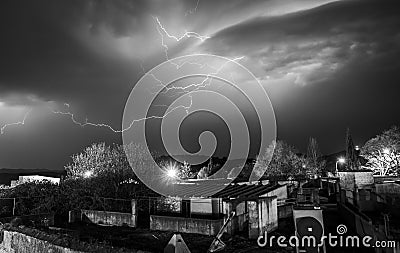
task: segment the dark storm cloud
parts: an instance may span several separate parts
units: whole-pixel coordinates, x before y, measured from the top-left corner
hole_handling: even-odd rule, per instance
[[[0,29],[1,33],[0,48],[0,99],[9,103],[33,104],[29,97],[33,97],[44,100],[67,101],[73,103],[98,104],[113,93],[115,97],[121,96],[121,100],[125,99],[133,83],[142,73],[140,66],[148,54],[160,52],[158,62],[163,60],[162,48],[152,15],[159,16],[167,23],[175,17],[184,17],[186,11],[191,10],[195,14],[196,1],[77,1],[52,1],[48,0],[30,1],[20,1],[2,1],[0,11]],[[223,11],[223,1],[215,4],[218,8],[213,8],[209,2],[201,2],[197,7],[207,13],[209,9]],[[243,1],[232,1],[227,9],[232,10],[243,5]],[[167,26],[175,31],[179,29]],[[174,13],[174,9],[178,9],[178,13]],[[97,96],[92,95],[94,89]],[[180,33],[183,28],[179,27]],[[153,44],[151,48],[146,47]]]
[[[0,2],[0,112],[0,124],[19,121],[28,107],[35,107],[24,125],[7,129],[6,135],[0,137],[0,166],[21,167],[54,167],[61,168],[71,154],[94,141],[119,141],[119,136],[106,129],[93,127],[79,128],[66,116],[52,114],[46,106],[56,104],[61,111],[64,101],[72,104],[70,109],[82,123],[87,115],[90,122],[111,124],[116,130],[120,124],[124,104],[135,82],[143,73],[141,63],[147,70],[165,60],[164,50],[154,17],[158,17],[170,34],[180,37],[187,30],[212,37],[203,43],[193,38],[178,43],[164,34],[171,58],[180,54],[209,52],[234,57],[245,55],[243,62],[247,66],[261,69],[254,72],[264,81],[274,80],[271,97],[277,114],[279,131],[282,138],[299,147],[310,136],[324,136],[319,140],[332,150],[331,139],[341,140],[341,136],[325,132],[326,129],[343,129],[350,125],[358,135],[369,136],[394,123],[390,114],[397,114],[392,110],[387,118],[381,111],[399,107],[396,88],[398,83],[400,36],[399,6],[394,0],[361,0],[340,1],[325,5],[330,0],[225,0],[120,1],[43,0],[33,1],[8,0]],[[302,85],[313,83],[319,85],[289,86],[293,81]],[[20,162],[20,156],[27,157],[25,162]],[[369,123],[371,114],[377,119]],[[21,115],[10,117],[17,110]],[[48,153],[56,155],[49,159]]]
[[[163,60],[162,49],[153,16],[159,16],[168,29],[177,34],[181,34],[184,30],[192,27],[196,31],[214,32],[229,24],[239,22],[245,19],[270,12],[274,13],[284,12],[291,8],[298,9],[296,1],[288,1],[284,8],[275,1],[253,1],[251,5],[245,0],[225,1],[182,1],[178,0],[168,1],[129,1],[125,0],[111,1],[52,1],[48,0],[30,1],[2,1],[0,11],[0,29],[1,33],[0,48],[0,98],[6,101],[10,94],[33,95],[44,100],[81,101],[92,95],[90,90],[96,89],[101,101],[110,91],[112,85],[115,92],[126,93],[125,86],[131,84],[141,75],[140,62],[153,54],[158,54],[158,62]],[[312,0],[301,2],[305,4],[316,4]]]
[[[275,17],[258,17],[225,29],[217,33],[202,46],[212,52],[228,55],[246,55],[255,60],[266,71],[265,75],[294,75],[300,83],[304,83],[322,80],[342,67],[351,60],[363,58],[363,62],[381,60],[386,57],[390,58],[399,54],[400,35],[398,29],[400,22],[398,16],[400,5],[395,1],[341,1],[328,4],[312,9]],[[378,67],[389,68],[398,63],[395,60],[392,64]]]
[[[4,98],[10,93],[20,93],[33,94],[44,99],[68,98],[83,92],[94,85],[100,88],[99,82],[104,84],[103,78],[112,79],[112,76],[120,75],[122,71],[105,60],[89,51],[75,36],[75,31],[84,26],[88,27],[92,33],[96,33],[100,26],[105,26],[118,36],[138,30],[140,16],[135,15],[136,22],[128,22],[128,16],[133,19],[131,15],[140,13],[145,6],[144,2],[135,1],[135,4],[123,4],[126,2],[116,1],[93,2],[87,1],[2,1],[0,11],[0,29],[1,33],[0,50],[0,93]]]

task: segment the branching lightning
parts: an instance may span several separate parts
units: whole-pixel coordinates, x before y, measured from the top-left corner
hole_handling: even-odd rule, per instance
[[[26,120],[28,116],[31,112],[34,109],[31,109],[27,111],[24,116],[22,120],[17,122],[9,123],[6,124],[1,127],[0,132],[1,135],[5,133],[6,128],[14,126],[23,125],[24,125]]]
[[[194,87],[195,89],[193,90],[198,90],[201,88],[205,88],[209,86],[211,84],[212,76],[215,75],[219,74],[220,72],[225,66],[230,61],[227,61],[218,68],[216,68],[212,67],[207,64],[202,65],[202,67],[208,66],[209,67],[215,70],[215,72],[210,73],[206,75],[205,79],[199,83],[193,83],[183,87],[179,87],[173,86],[168,87],[164,86],[165,90],[165,92],[167,92],[171,90],[186,91],[186,90]],[[244,58],[243,56],[241,57],[237,57],[231,60],[232,61],[238,61]]]
[[[204,36],[199,34],[195,32],[185,31],[185,32],[182,36],[178,37],[170,34],[162,24],[159,19],[158,17],[153,16],[157,24],[157,30],[160,35],[161,39],[161,43],[164,48],[165,55],[168,61],[169,58],[168,53],[169,49],[167,43],[166,45],[164,36],[165,35],[170,39],[172,39],[178,42],[185,38],[195,38],[203,42],[209,38],[211,37],[207,36]]]
[[[187,64],[195,64],[202,68],[206,66],[216,71],[207,75],[203,80],[198,83],[192,83],[183,87],[173,86],[169,86],[164,83],[152,73],[147,73],[141,63],[141,66],[145,75],[149,75],[155,80],[157,84],[163,87],[163,91],[161,93],[165,95],[171,91],[174,91],[174,96],[178,94],[186,94],[200,89],[205,88],[211,84],[212,76],[219,73],[224,68],[225,64],[224,64],[217,68],[204,64],[196,62],[184,62],[180,64],[175,63],[169,60],[168,51],[169,49],[165,39],[171,39],[179,43],[181,41],[186,38],[193,38],[203,42],[211,37],[208,36],[200,35],[199,33],[191,31],[186,31],[182,36],[175,36],[170,34],[161,22],[159,18],[153,16],[154,20],[156,21],[157,27],[156,27],[161,39],[161,45],[164,49],[165,54],[167,61],[173,65],[178,69]],[[117,129],[108,124],[91,122],[86,117],[86,120],[82,122],[76,119],[75,114],[70,111],[70,103],[64,103],[65,110],[54,110],[53,108],[49,107],[52,113],[69,117],[73,123],[81,127],[89,126],[106,128],[115,133],[122,133],[132,128],[135,123],[151,119],[163,119],[171,113],[179,109],[184,109],[188,115],[193,104],[193,98],[189,93],[188,97],[190,98],[188,105],[180,105],[171,109],[161,116],[151,116],[134,120],[126,127],[121,129]],[[24,125],[25,121],[32,109],[25,114],[25,115],[22,121],[6,124],[0,128],[0,134],[4,133],[6,128],[19,125]],[[200,0],[197,0],[195,7],[187,12],[185,15],[196,13]],[[243,57],[237,57],[231,61],[237,61],[243,59]],[[156,106],[168,107],[168,105],[153,105]]]
[[[79,122],[81,121],[76,120],[74,113],[73,113],[69,111],[65,111],[53,110],[52,108],[48,108],[55,114],[66,115],[70,117],[72,122],[77,125],[81,127],[89,126],[106,128],[110,130],[115,133],[122,133],[131,129],[134,124],[141,121],[145,121],[151,119],[163,119],[171,113],[179,109],[184,109],[187,115],[188,113],[189,115],[189,110],[191,109],[193,101],[192,102],[192,97],[193,96],[189,95],[190,101],[188,106],[182,105],[173,108],[162,116],[151,116],[139,119],[133,120],[127,127],[120,129],[116,129],[111,126],[107,124],[101,123],[97,123],[89,122],[87,118],[84,122]],[[65,106],[69,108],[69,104],[64,104]]]

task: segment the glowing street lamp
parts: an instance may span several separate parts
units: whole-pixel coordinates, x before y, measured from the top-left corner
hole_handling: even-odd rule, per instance
[[[172,167],[173,168],[169,168],[166,172],[166,175],[170,178],[177,178],[177,175],[178,173],[176,168]]]
[[[86,171],[83,176],[85,177],[83,178],[90,178],[93,174],[93,172],[91,171]]]
[[[336,167],[335,165],[336,169],[336,171],[335,171],[337,175],[338,171],[338,164],[344,164],[346,162],[345,158],[341,157],[336,161]]]
[[[173,163],[170,163],[164,167],[164,174],[167,179],[175,179],[179,178],[179,172],[178,167],[177,165]]]

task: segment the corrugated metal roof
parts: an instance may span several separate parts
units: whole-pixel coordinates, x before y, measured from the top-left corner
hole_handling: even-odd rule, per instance
[[[255,184],[253,183],[230,183],[229,180],[189,180],[179,184],[175,184],[174,189],[175,196],[179,196],[189,198],[195,197],[202,198],[237,198],[258,197],[278,188],[282,186],[275,184],[263,184],[260,182]]]
[[[236,185],[230,185],[224,189],[217,193],[213,195],[213,197],[218,198],[247,198],[258,197],[276,189],[277,189],[282,186],[275,184],[269,184],[265,185],[261,184],[253,185],[255,184],[247,185],[238,185],[234,184]]]

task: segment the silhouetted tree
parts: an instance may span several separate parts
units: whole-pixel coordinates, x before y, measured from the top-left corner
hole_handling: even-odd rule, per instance
[[[320,175],[326,164],[326,161],[322,159],[321,152],[320,152],[316,138],[310,137],[308,146],[307,150],[307,154],[305,166],[306,168],[307,174],[311,176]]]
[[[360,168],[360,164],[359,161],[358,156],[356,153],[356,152],[355,148],[349,128],[347,128],[346,135],[346,162],[347,170],[356,170]]]
[[[88,184],[96,184],[94,191],[102,196],[120,198],[122,193],[123,185],[126,184],[139,182],[130,165],[124,149],[125,147],[121,145],[116,145],[108,146],[104,143],[96,143],[84,149],[83,153],[76,154],[72,156],[72,163],[68,164],[65,168],[67,172],[67,180],[72,179],[84,181]],[[136,154],[135,161],[139,162],[142,158]],[[139,147],[130,147],[130,149],[139,149]],[[140,154],[142,152],[135,152]]]
[[[297,150],[292,146],[288,144],[283,141],[278,140],[273,142],[266,150],[265,152],[260,154],[257,158],[253,171],[257,175],[261,175],[261,173],[266,177],[283,176],[290,177],[302,175],[303,177],[306,173],[304,166],[305,162],[304,158],[297,155]]]

